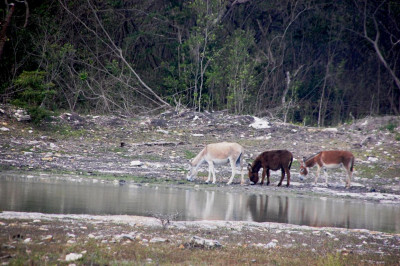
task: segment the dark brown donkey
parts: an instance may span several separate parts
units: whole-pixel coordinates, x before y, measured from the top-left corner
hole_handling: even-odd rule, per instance
[[[249,179],[253,184],[257,184],[259,178],[258,173],[261,167],[263,168],[261,184],[262,186],[264,182],[265,176],[267,174],[267,185],[271,184],[270,183],[270,170],[275,171],[281,169],[282,174],[280,182],[279,181],[278,186],[281,186],[286,172],[287,178],[287,183],[286,187],[290,185],[290,170],[293,159],[292,153],[286,150],[274,150],[272,151],[266,151],[260,154],[255,160],[252,165],[248,164],[249,175]]]

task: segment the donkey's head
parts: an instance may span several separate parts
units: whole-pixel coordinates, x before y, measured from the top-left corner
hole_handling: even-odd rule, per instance
[[[193,179],[197,176],[197,172],[198,172],[196,168],[197,167],[195,167],[191,165],[188,173],[186,177],[187,180],[189,181],[193,181]]]
[[[249,172],[248,175],[251,182],[251,184],[257,184],[257,183],[259,179],[258,171],[254,171],[251,165],[252,164],[248,164],[248,167],[247,168]]]
[[[299,160],[300,162],[300,180],[303,180],[306,175],[308,174],[308,170],[306,166],[305,165],[305,159],[303,156],[303,160]]]

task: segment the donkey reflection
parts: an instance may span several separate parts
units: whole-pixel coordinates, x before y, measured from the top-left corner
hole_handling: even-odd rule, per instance
[[[260,222],[273,222],[288,223],[289,219],[289,198],[286,196],[279,196],[257,195],[250,195],[248,199],[247,205],[251,215],[253,221]]]

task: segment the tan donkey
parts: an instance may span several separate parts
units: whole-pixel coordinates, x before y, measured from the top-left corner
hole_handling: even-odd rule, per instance
[[[244,174],[242,170],[243,166],[243,156],[244,150],[242,146],[236,143],[223,142],[219,143],[208,144],[191,162],[191,167],[189,172],[187,176],[187,181],[192,181],[197,176],[198,168],[202,163],[207,162],[209,166],[208,178],[205,183],[209,183],[211,178],[211,173],[213,177],[213,184],[217,183],[216,182],[215,168],[214,165],[219,164],[224,164],[229,162],[231,166],[232,171],[232,175],[227,183],[229,185],[231,184],[236,173],[236,167],[240,167],[241,177],[241,184],[244,184]]]

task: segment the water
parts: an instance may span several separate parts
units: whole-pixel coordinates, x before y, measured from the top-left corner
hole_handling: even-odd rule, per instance
[[[0,210],[8,211],[77,214],[115,215],[120,214],[145,216],[158,215],[171,215],[178,214],[175,220],[222,220],[241,221],[274,222],[322,227],[323,226],[365,229],[400,233],[400,206],[359,201],[283,195],[275,193],[261,194],[223,192],[217,191],[129,185],[120,186],[118,185],[86,182],[76,182],[56,181],[49,179],[0,177]]]

